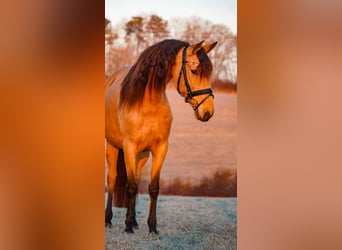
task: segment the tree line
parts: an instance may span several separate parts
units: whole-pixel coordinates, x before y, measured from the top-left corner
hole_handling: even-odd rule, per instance
[[[220,24],[215,24],[199,17],[179,18],[172,18],[169,22],[157,15],[153,14],[148,16],[135,16],[126,21],[113,25],[109,19],[105,18],[105,56],[106,76],[112,72],[121,67],[133,64],[141,52],[149,46],[164,39],[170,38],[182,40],[191,43],[195,43],[204,40],[208,43],[218,41],[218,46],[209,54],[213,64],[212,84],[214,89],[231,90],[236,92],[237,80],[237,38],[227,26]]]

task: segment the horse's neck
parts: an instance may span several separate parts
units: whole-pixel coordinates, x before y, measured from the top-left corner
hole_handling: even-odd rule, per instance
[[[168,101],[165,89],[164,87],[163,91],[157,91],[153,90],[151,91],[147,88],[146,87],[143,103],[144,106],[152,107],[156,107],[160,105],[168,105]]]

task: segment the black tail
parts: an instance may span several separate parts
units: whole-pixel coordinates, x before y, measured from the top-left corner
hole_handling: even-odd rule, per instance
[[[126,196],[127,184],[128,183],[127,178],[126,167],[124,159],[124,153],[122,149],[119,149],[119,152],[117,162],[117,174],[115,187],[114,192],[114,206],[117,207],[127,207],[128,203],[127,205],[128,200]]]

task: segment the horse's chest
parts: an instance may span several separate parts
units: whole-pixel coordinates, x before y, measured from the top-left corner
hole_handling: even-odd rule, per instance
[[[147,132],[148,133],[153,136],[154,135],[158,136],[160,134],[164,134],[169,131],[171,123],[171,120],[163,119],[165,120],[157,119],[146,119],[146,120],[143,125],[142,130]]]
[[[172,121],[172,116],[171,112],[152,112],[150,113],[146,113],[142,116],[141,114],[136,116],[131,114],[130,119],[127,119],[126,122],[124,132],[130,139],[130,140],[144,148],[148,148],[152,145],[159,142],[164,141],[168,139]]]
[[[142,123],[138,124],[138,126],[137,130],[151,138],[163,136],[168,135],[171,125],[172,120],[172,116],[170,115],[165,115],[161,116],[152,116],[150,117],[146,116],[143,121]]]

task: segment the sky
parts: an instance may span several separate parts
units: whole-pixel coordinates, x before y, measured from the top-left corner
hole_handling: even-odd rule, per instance
[[[128,20],[133,16],[148,14],[154,14],[158,15],[164,19],[168,20],[173,17],[188,17],[197,16],[210,21],[216,24],[223,24],[230,28],[235,35],[237,31],[237,9],[236,0],[105,0],[105,17],[108,19],[114,24],[121,22],[124,18]]]

